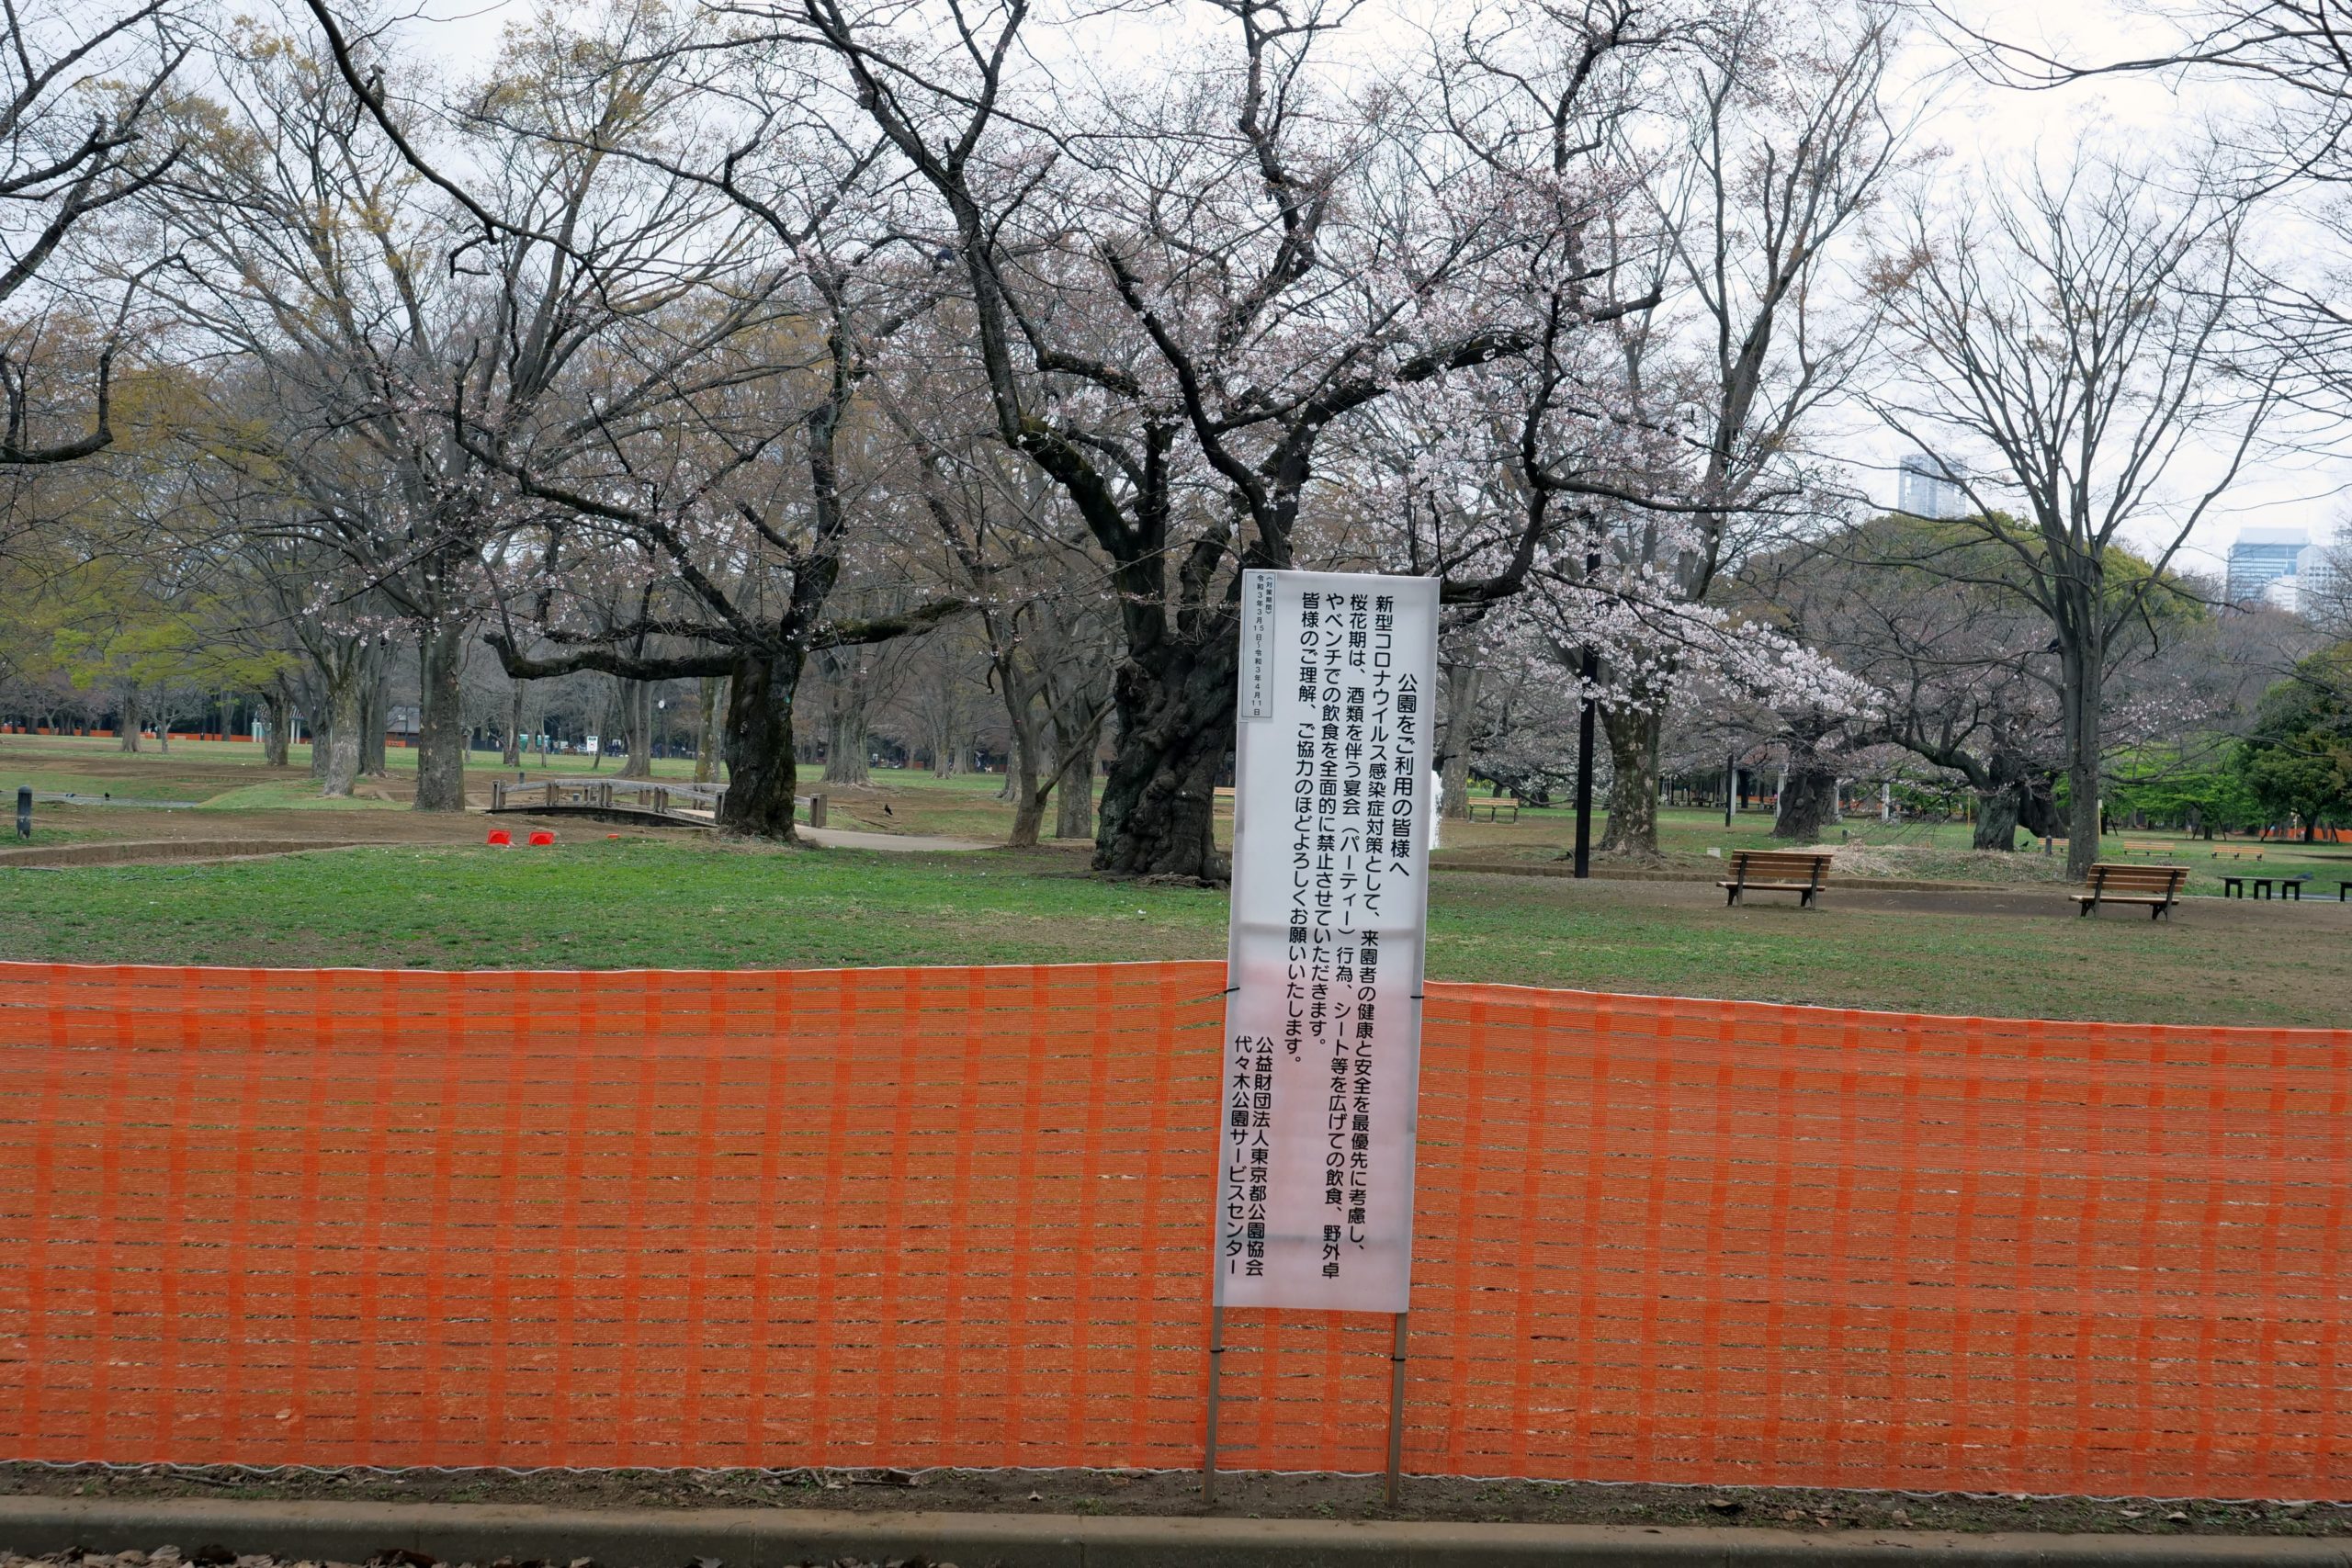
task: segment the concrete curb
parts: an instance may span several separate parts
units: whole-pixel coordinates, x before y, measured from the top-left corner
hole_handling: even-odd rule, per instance
[[[736,1568],[923,1556],[966,1568],[1529,1568],[1540,1564],[1598,1568],[1796,1568],[1818,1562],[1850,1568],[1935,1562],[1961,1568],[2352,1568],[2352,1543],[2331,1539],[2034,1535],[1856,1531],[1818,1534],[1760,1529],[1519,1525],[767,1509],[575,1509],[519,1506],[0,1496],[0,1548],[33,1554],[78,1546],[96,1551],[221,1544],[239,1552],[356,1562],[400,1546],[450,1562],[594,1557],[605,1568],[675,1568],[705,1556]]]

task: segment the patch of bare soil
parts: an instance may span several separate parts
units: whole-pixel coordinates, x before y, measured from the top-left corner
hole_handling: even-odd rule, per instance
[[[2352,1536],[2352,1506],[2318,1503],[2241,1503],[1871,1493],[1792,1488],[1721,1488],[1406,1478],[1397,1509],[1385,1507],[1377,1477],[1224,1473],[1214,1509],[1203,1506],[1196,1472],[935,1471],[628,1471],[511,1472],[472,1470],[248,1472],[228,1467],[207,1469],[64,1467],[0,1464],[0,1493],[55,1495],[525,1504],[571,1508],[745,1506],[1311,1518],[1374,1518],[1648,1526],[1731,1524],[1810,1530],[1915,1529],[1933,1531]]]
[[[582,818],[541,819],[524,815],[490,818],[479,814],[422,814],[409,811],[320,809],[195,810],[124,809],[46,804],[37,808],[35,841],[24,849],[0,848],[0,866],[144,863],[295,852],[311,849],[374,845],[480,843],[493,825],[510,830],[547,825],[561,835],[601,838],[616,829]],[[647,834],[696,836],[694,829],[666,829],[650,825],[625,829],[629,836]],[[43,845],[40,834],[46,828],[66,837],[64,844]]]

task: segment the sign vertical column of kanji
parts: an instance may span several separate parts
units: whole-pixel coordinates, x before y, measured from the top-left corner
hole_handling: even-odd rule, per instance
[[[1235,844],[1216,1240],[1207,1477],[1213,1478],[1224,1307],[1274,1307],[1395,1314],[1394,1397],[1399,1403],[1409,1284],[1434,708],[1433,701],[1438,585],[1434,579],[1255,570],[1245,575],[1238,682]],[[1400,1412],[1392,1409],[1390,1468],[1393,1492]]]

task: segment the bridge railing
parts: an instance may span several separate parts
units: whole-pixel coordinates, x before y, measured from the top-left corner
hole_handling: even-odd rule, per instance
[[[565,810],[633,810],[665,815],[717,817],[727,792],[725,787],[662,780],[599,779],[574,775],[531,781],[493,780],[491,784],[491,811]]]

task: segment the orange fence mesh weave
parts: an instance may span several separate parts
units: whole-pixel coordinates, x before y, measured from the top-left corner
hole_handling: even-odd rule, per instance
[[[1199,964],[770,973],[422,974],[0,965],[0,1458],[273,1464],[1193,1466],[1200,1461],[1222,966]],[[2352,1033],[1976,1021],[1433,983],[1429,988],[1406,1465],[1416,1472],[2010,1491],[2352,1497],[2344,1254],[2352,1181]],[[1386,1406],[1385,1320],[1229,1314],[1225,1462],[1235,1467],[1377,1469]]]

